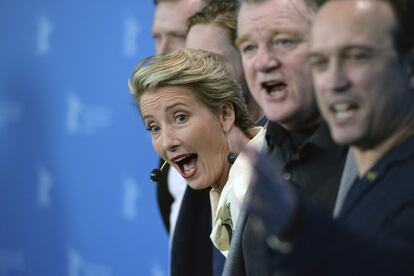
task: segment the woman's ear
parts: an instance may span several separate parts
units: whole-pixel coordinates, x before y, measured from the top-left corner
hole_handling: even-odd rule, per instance
[[[234,124],[235,120],[235,111],[233,105],[230,103],[226,103],[221,106],[219,118],[221,126],[222,126],[224,132],[226,133],[230,131]]]

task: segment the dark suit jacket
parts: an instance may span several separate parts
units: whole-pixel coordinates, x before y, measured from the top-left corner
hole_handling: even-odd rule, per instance
[[[300,209],[299,229],[293,244],[293,250],[286,254],[277,254],[271,250],[263,243],[258,242],[251,231],[248,214],[244,212],[244,224],[237,230],[240,243],[232,244],[223,275],[414,275],[414,135],[389,152],[361,179],[357,179],[347,196],[338,220],[334,220],[319,211],[316,207],[302,199]],[[258,259],[247,253],[252,249],[249,241],[255,239]],[[263,268],[259,272],[249,269],[249,263],[255,263],[255,267]]]
[[[171,254],[171,276],[202,275],[211,276],[213,272],[212,257],[212,249],[213,245],[209,237],[211,229],[211,211],[209,197],[209,188],[201,190],[194,190],[187,186],[182,203],[173,236]]]

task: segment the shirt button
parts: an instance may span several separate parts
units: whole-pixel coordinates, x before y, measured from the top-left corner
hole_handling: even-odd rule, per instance
[[[283,175],[284,180],[286,181],[290,181],[292,178],[292,173],[288,171],[286,171]]]

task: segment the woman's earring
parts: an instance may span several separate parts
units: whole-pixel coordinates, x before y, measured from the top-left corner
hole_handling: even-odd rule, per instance
[[[238,154],[232,151],[231,143],[230,142],[227,136],[226,137],[228,142],[229,148],[230,150],[228,156],[227,154],[227,159],[231,165],[232,164],[233,164],[237,158],[238,156]]]
[[[228,153],[227,158],[230,164],[233,164],[237,158],[238,156],[238,154],[233,152],[229,152],[229,155]]]

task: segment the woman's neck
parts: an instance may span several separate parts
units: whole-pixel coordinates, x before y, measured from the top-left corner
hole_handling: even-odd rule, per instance
[[[238,127],[234,126],[227,135],[228,140],[230,144],[230,151],[234,152],[235,153],[240,153],[243,149],[248,143],[255,135],[254,133],[251,137],[250,137]]]

